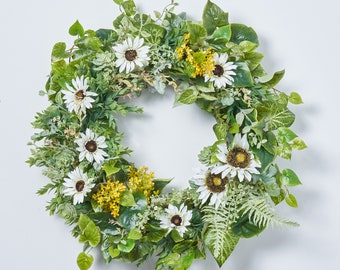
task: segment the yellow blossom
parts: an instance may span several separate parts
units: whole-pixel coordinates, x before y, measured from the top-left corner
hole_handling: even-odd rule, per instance
[[[110,181],[110,180],[105,184],[101,184],[100,188],[99,189],[92,197],[104,211],[107,211],[111,213],[113,217],[117,217],[119,216],[120,204],[119,206],[120,200],[120,198],[122,194],[126,189],[126,188],[121,182],[117,181]]]
[[[128,176],[129,176],[129,181],[128,186],[132,192],[140,192],[144,194],[147,198],[149,201],[150,196],[153,194],[157,194],[158,192],[154,190],[154,181],[153,183],[154,176],[154,172],[147,173],[148,169],[149,168],[145,166],[141,167],[137,170],[131,166],[129,168],[130,172]]]

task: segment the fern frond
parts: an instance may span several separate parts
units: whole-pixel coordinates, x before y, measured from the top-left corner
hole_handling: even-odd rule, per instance
[[[240,211],[244,214],[248,214],[250,220],[256,225],[260,227],[265,227],[269,225],[274,226],[300,226],[296,223],[277,216],[274,212],[274,208],[267,194],[262,193],[257,195],[252,194],[245,203],[241,206]]]

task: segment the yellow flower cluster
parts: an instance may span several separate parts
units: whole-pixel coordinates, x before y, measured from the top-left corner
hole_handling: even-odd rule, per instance
[[[193,51],[189,45],[190,33],[184,34],[184,41],[181,46],[176,49],[176,53],[178,60],[184,59],[186,62],[190,63],[194,70],[191,75],[194,79],[197,76],[201,76],[208,75],[210,78],[214,69],[215,69],[214,58],[215,53],[209,48],[205,50],[200,49],[198,52]]]
[[[98,191],[92,197],[104,211],[107,211],[111,213],[113,217],[117,217],[119,216],[120,204],[120,198],[122,194],[126,189],[125,185],[118,181],[110,181],[110,180],[105,184],[101,184],[101,185]]]
[[[153,183],[154,176],[154,172],[147,173],[148,169],[148,167],[143,166],[141,167],[137,170],[131,166],[129,168],[130,172],[128,176],[129,176],[129,181],[128,186],[132,192],[140,192],[144,194],[147,198],[149,201],[149,199],[152,194],[158,194],[158,191],[154,191],[154,181]]]

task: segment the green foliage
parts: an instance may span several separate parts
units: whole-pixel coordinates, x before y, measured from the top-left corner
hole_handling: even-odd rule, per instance
[[[87,243],[91,246],[93,247],[97,246],[100,242],[100,231],[93,221],[87,216],[84,214],[80,214],[78,225],[81,232],[81,234],[79,238],[79,241],[83,243]]]
[[[92,266],[94,259],[94,257],[92,255],[82,252],[78,255],[77,260],[77,264],[80,270],[87,270]]]
[[[220,7],[208,0],[208,1],[204,9],[202,18],[203,20],[203,25],[206,29],[208,34],[212,34],[215,30],[217,28],[225,26],[229,24],[228,19],[228,13],[224,12]]]

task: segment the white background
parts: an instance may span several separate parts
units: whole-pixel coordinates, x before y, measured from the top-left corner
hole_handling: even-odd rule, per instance
[[[301,106],[290,106],[297,116],[293,129],[310,145],[307,150],[295,153],[291,162],[280,162],[282,167],[292,167],[299,175],[304,185],[292,190],[298,199],[300,207],[296,210],[284,206],[277,209],[281,215],[297,221],[302,225],[297,229],[270,229],[250,240],[241,240],[231,257],[221,269],[228,270],[338,269],[340,206],[338,193],[340,188],[339,167],[339,66],[340,21],[337,1],[287,0],[283,1],[261,0],[215,0],[222,8],[230,13],[230,21],[243,23],[251,26],[258,32],[261,44],[259,51],[265,53],[264,66],[269,73],[286,68],[286,75],[279,88],[288,92],[297,91],[302,94],[305,104]],[[25,162],[29,155],[27,144],[33,131],[30,125],[36,112],[43,110],[47,105],[45,98],[38,96],[38,90],[43,89],[49,69],[50,52],[54,43],[65,40],[70,46],[71,40],[66,32],[77,18],[87,29],[110,28],[112,20],[117,16],[117,6],[110,0],[93,1],[87,0],[38,0],[24,1],[12,0],[1,3],[0,10],[0,154],[0,240],[0,269],[65,270],[77,269],[75,260],[82,247],[70,234],[70,229],[57,217],[51,217],[44,210],[48,198],[35,195],[36,190],[47,182],[38,168],[29,168]],[[201,148],[213,142],[212,120],[194,106],[172,108],[171,94],[164,97],[148,96],[141,100],[145,108],[145,116],[139,118],[131,117],[124,120],[127,142],[135,151],[132,157],[138,165],[148,165],[160,177],[175,177],[173,185],[178,187],[187,186],[187,180],[192,174],[192,167],[197,166],[196,156]],[[180,5],[175,12],[187,11],[190,18],[200,20],[205,0],[179,0]],[[148,13],[156,9],[160,10],[170,1],[162,0],[136,0],[140,9]],[[94,252],[96,259],[93,270],[116,269],[137,269],[134,265],[115,263],[105,266],[98,252]],[[209,255],[206,261],[197,261],[192,268],[198,270],[219,269]],[[154,262],[151,260],[142,266],[143,270],[152,269]]]

